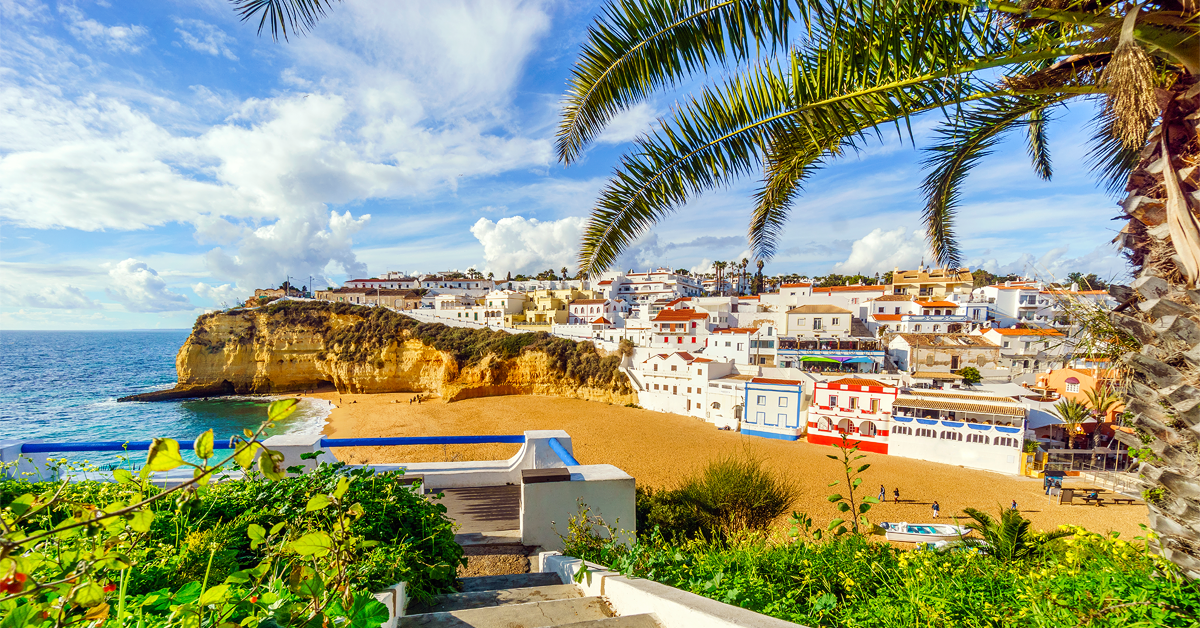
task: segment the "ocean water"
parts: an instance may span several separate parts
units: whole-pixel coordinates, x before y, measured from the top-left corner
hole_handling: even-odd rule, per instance
[[[207,429],[213,429],[218,442],[247,428],[256,429],[265,417],[271,398],[263,396],[218,398],[161,402],[117,402],[116,398],[139,392],[172,387],[176,382],[175,355],[190,333],[186,330],[162,331],[78,332],[0,331],[0,440],[32,440],[75,442],[141,440],[165,436],[188,442]],[[330,407],[325,401],[305,399],[294,414],[278,424],[270,433],[319,433],[323,427]],[[117,461],[117,454],[63,454],[66,458],[103,464]],[[131,459],[140,459],[142,452],[128,454]]]

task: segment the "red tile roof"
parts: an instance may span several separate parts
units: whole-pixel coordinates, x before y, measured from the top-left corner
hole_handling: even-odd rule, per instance
[[[612,323],[603,317],[600,317],[593,321],[592,320],[592,324],[602,324],[611,325]]]
[[[802,385],[802,381],[798,380],[776,379],[755,377],[750,380],[753,383],[775,384],[786,385]]]
[[[686,321],[708,319],[708,314],[691,310],[672,310],[664,309],[656,315],[652,321],[657,322]]]
[[[948,307],[957,308],[958,304],[952,302],[944,301],[916,301],[917,304],[923,307],[934,307],[941,308]]]
[[[872,314],[871,316],[874,320],[881,321],[898,321],[902,319],[902,315],[894,314]]]
[[[712,333],[729,333],[733,334],[750,333],[754,333],[758,332],[758,328],[720,328],[712,330]]]
[[[871,379],[859,378],[843,378],[838,380],[827,382],[824,384],[830,387],[844,385],[866,387],[872,386],[879,387],[893,387]]]
[[[598,285],[608,285],[613,283],[612,280],[605,280],[599,282]]]
[[[607,302],[607,299],[582,299],[571,302],[572,305],[581,304],[589,304],[587,305],[596,304],[602,304]]]
[[[812,287],[813,283],[785,283],[780,285],[783,288],[799,288]]]

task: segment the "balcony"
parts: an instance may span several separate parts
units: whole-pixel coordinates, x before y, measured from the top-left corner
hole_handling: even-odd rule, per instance
[[[816,340],[799,340],[795,338],[781,337],[778,344],[778,350],[779,354],[790,353],[800,353],[808,355],[836,354],[851,355],[883,355],[883,344],[876,340],[840,339]]]

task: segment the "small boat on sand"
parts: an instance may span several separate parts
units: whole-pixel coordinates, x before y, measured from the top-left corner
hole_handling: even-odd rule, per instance
[[[928,543],[943,541],[955,540],[970,534],[971,530],[964,526],[941,524],[912,524],[904,522],[898,523],[883,522],[878,525],[884,529],[886,538],[891,541],[918,543]]]

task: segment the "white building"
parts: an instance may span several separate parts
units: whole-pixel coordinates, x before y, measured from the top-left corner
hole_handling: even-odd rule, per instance
[[[653,271],[639,273],[605,272],[596,287],[602,297],[612,300],[620,300],[632,303],[646,304],[663,299],[670,301],[678,298],[702,296],[702,288],[699,280],[689,275],[677,274],[666,268],[660,268]]]
[[[993,328],[977,330],[972,333],[979,335],[1000,347],[1001,366],[1010,368],[1012,375],[1049,371],[1056,365],[1062,366],[1070,362],[1071,349],[1068,339],[1063,333],[1053,328]]]
[[[419,282],[415,278],[398,276],[393,278],[387,278],[355,279],[345,282],[343,287],[350,288],[383,289],[400,290],[416,290],[419,286]]]
[[[717,328],[712,330],[707,338],[707,344],[703,351],[703,356],[720,361],[731,361],[739,365],[751,365],[773,367],[777,366],[778,335],[776,329],[770,325],[757,328]]]
[[[790,337],[803,338],[850,338],[852,311],[831,305],[804,305],[787,310],[786,335]]]
[[[622,314],[622,306],[608,299],[580,299],[571,302],[568,306],[568,325],[590,324],[595,323],[600,319],[605,319],[606,324],[612,325],[614,320],[621,318]]]

